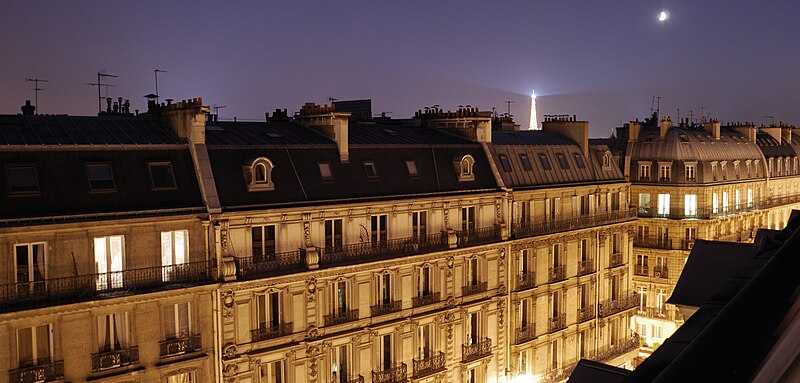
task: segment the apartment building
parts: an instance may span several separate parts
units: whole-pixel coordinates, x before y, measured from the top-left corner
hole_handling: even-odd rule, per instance
[[[675,331],[684,319],[675,307],[665,303],[671,294],[696,239],[751,242],[758,227],[782,228],[787,222],[791,209],[800,206],[798,195],[798,138],[792,126],[758,127],[751,124],[734,124],[723,126],[716,119],[700,124],[692,124],[687,120],[674,127],[670,118],[654,116],[642,122],[631,122],[618,131],[618,137],[610,143],[623,160],[620,164],[631,183],[631,202],[637,208],[639,219],[634,240],[633,279],[639,307],[634,326],[635,331],[652,347],[660,344]]]

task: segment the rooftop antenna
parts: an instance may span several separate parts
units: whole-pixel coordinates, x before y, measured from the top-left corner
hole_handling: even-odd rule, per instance
[[[168,71],[157,69],[154,70],[155,80],[155,100],[157,105],[158,103],[159,96],[158,85],[158,73],[165,73]]]
[[[705,112],[705,108],[701,106],[700,110],[701,114],[701,121],[702,123],[706,123]]]
[[[656,96],[657,103],[656,106],[656,113],[659,114],[660,114],[660,101],[661,97],[660,96]]]
[[[339,99],[332,97],[328,97],[328,101],[330,104],[334,104],[332,103],[336,101]]]
[[[677,108],[677,120],[679,124],[680,122],[680,108]]]
[[[507,104],[507,115],[511,116],[510,111],[510,107],[513,102],[514,104],[514,101],[509,99],[504,102]]]
[[[101,94],[101,87],[105,87],[107,88],[115,85],[101,83],[103,82],[100,80],[105,77],[116,78],[119,76],[103,73],[100,71],[97,72],[97,83],[88,83],[86,85],[97,86],[98,92],[98,113],[102,113],[102,100],[103,98]]]
[[[218,117],[218,110],[224,108],[228,107],[224,105],[217,106],[215,103],[213,107],[214,111],[214,114],[217,115],[217,119]]]
[[[772,115],[765,115],[764,118],[769,118],[771,121],[771,125],[769,126],[775,126],[774,121],[774,116]]]
[[[693,110],[690,110],[689,115],[690,120],[690,124],[692,125],[694,124],[693,117],[694,119]]]
[[[33,90],[35,91],[35,98],[34,105],[35,109],[33,110],[39,111],[38,104],[38,92],[45,89],[39,87],[38,83],[43,82],[50,82],[47,80],[35,78],[31,79],[32,78],[26,78],[26,82],[34,82],[34,86]]]
[[[650,110],[650,114],[652,115],[654,111],[655,100],[656,96],[652,96]]]

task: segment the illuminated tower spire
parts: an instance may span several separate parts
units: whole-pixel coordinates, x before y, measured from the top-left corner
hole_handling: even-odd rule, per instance
[[[541,128],[539,128],[537,119],[536,100],[535,89],[532,89],[531,98],[531,108],[530,121],[529,130],[538,130]]]

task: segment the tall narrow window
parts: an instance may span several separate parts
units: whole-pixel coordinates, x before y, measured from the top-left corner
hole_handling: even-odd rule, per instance
[[[712,213],[716,214],[719,211],[718,196],[717,192],[713,192],[712,197]]]
[[[17,348],[19,364],[20,367],[26,367],[49,363],[52,361],[53,350],[52,349],[52,326],[48,324],[24,328],[20,328],[17,332]]]
[[[97,328],[98,332],[98,352],[105,352],[125,349],[129,347],[129,331],[128,312],[111,314],[98,316],[98,324]]]
[[[734,200],[735,204],[733,208],[738,209],[742,208],[741,204],[740,195],[740,191],[739,189],[735,189],[734,194]]]
[[[670,165],[660,165],[659,168],[660,181],[665,182],[669,182],[671,179],[671,169]]]
[[[513,170],[512,169],[508,156],[504,155],[505,154],[500,154],[499,157],[499,161],[500,159],[501,166],[504,172],[510,172]]]
[[[620,276],[618,275],[613,275],[609,280],[610,287],[609,290],[610,298],[612,301],[616,301],[619,297],[620,280]]]
[[[427,265],[420,268],[418,274],[417,288],[417,292],[419,297],[423,297],[430,296],[433,292],[433,269],[431,265]]]
[[[467,332],[466,336],[468,344],[472,345],[479,342],[481,333],[480,328],[481,324],[480,317],[480,312],[474,312],[467,314],[467,321],[466,328]]]
[[[388,305],[392,303],[392,281],[391,274],[387,273],[383,273],[378,276],[378,287],[377,291],[378,301],[377,303],[380,305]]]
[[[462,207],[461,211],[462,231],[475,231],[475,209],[474,205],[469,207]]]
[[[697,215],[697,194],[685,194],[684,209],[684,215],[688,217],[693,217]]]
[[[393,367],[394,361],[393,338],[393,334],[387,334],[380,337],[379,350],[380,357],[379,361],[380,361],[379,366],[381,371],[385,371],[390,369]]]
[[[471,181],[475,179],[473,171],[473,167],[475,162],[474,158],[470,155],[463,156],[458,164],[459,177],[459,181]]]
[[[335,289],[334,293],[335,295],[334,299],[335,303],[335,311],[339,313],[339,314],[343,314],[347,312],[349,308],[349,299],[347,281],[338,281],[335,285]]]
[[[412,212],[412,237],[417,238],[425,239],[427,235],[427,211],[418,211],[416,212]]]
[[[44,282],[46,278],[45,243],[32,243],[28,244],[17,244],[14,246],[16,262],[16,282],[18,285],[18,293],[33,293],[39,291],[44,291],[45,287]]]
[[[752,190],[753,189],[749,188],[747,190],[747,197],[746,195],[747,201],[747,206],[748,208],[753,207],[753,195]]]
[[[554,319],[560,316],[562,311],[562,291],[554,291],[551,295],[551,302],[552,304],[551,315]]]
[[[723,191],[722,196],[722,209],[723,213],[727,213],[729,209],[729,204],[728,193],[727,191]]]
[[[532,165],[530,160],[527,154],[520,154],[519,157],[525,171],[531,171],[532,169]]]
[[[112,169],[110,164],[90,164],[86,166],[86,172],[89,183],[90,191],[115,191],[115,184]]]
[[[561,365],[561,350],[560,343],[559,339],[556,339],[551,342],[550,349],[551,369],[554,370],[558,369]]]
[[[161,232],[161,248],[162,270],[162,280],[166,282],[171,280],[173,275],[180,270],[175,266],[186,264],[189,260],[188,230],[175,230],[177,231]]]
[[[434,324],[431,323],[417,326],[417,347],[416,358],[420,359],[426,359],[432,357],[434,350],[434,346],[433,337],[435,333],[434,328]]]
[[[280,333],[279,327],[283,321],[282,314],[282,305],[280,292],[272,292],[264,294],[258,295],[256,299],[257,308],[256,306],[258,328],[262,330],[267,330]]]
[[[267,225],[265,226],[253,226],[251,229],[251,248],[254,261],[261,261],[271,259],[273,259],[276,252],[276,240],[275,225]]]
[[[669,215],[670,213],[670,194],[658,194],[658,214],[661,215]]]
[[[685,165],[685,180],[688,182],[694,181],[696,180],[695,173],[695,165]]]
[[[642,181],[649,181],[650,179],[650,165],[646,165],[642,164],[641,166],[640,164],[639,180]]]
[[[116,236],[98,237],[94,238],[94,259],[96,267],[96,278],[95,285],[97,290],[102,290],[119,288],[123,288],[123,275],[124,237],[120,235]]]
[[[259,383],[284,383],[288,382],[285,375],[284,365],[282,360],[267,363],[260,365],[259,378]]]
[[[468,284],[473,286],[479,284],[480,282],[479,261],[477,257],[473,257],[468,260],[467,265],[467,278]]]
[[[337,251],[341,251],[343,243],[342,240],[342,219],[333,219],[331,220],[325,220],[325,248],[328,250]]]
[[[377,215],[371,216],[371,234],[370,232],[371,241],[373,246],[381,246],[385,245],[388,239],[387,230],[387,215]]]
[[[338,346],[332,347],[331,364],[331,369],[333,383],[346,383],[351,382],[350,375],[353,367],[352,365],[350,353],[350,345],[342,345]]]
[[[639,202],[638,206],[640,214],[641,213],[645,213],[645,214],[650,212],[650,199],[651,197],[649,193],[639,193]]]
[[[165,336],[166,339],[173,339],[188,338],[191,334],[191,317],[190,302],[185,302],[163,307],[163,312]]]
[[[563,261],[562,258],[562,245],[557,243],[558,244],[553,244],[551,252],[552,252],[552,262],[554,268],[558,268],[558,267],[562,266]]]

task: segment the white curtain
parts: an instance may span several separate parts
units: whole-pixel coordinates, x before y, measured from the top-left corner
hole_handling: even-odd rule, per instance
[[[99,351],[104,351],[110,347],[109,332],[109,328],[108,323],[110,319],[110,315],[104,315],[98,317],[97,338]]]

